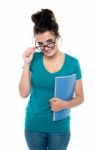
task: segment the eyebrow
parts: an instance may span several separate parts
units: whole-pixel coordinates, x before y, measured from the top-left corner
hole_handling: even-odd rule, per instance
[[[50,39],[46,40],[44,43],[42,42],[38,42],[40,41],[36,42],[41,45],[44,44],[46,42],[52,42],[56,39]]]

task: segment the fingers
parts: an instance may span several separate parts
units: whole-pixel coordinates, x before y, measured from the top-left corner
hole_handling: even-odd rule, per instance
[[[34,54],[35,48],[28,48],[25,52],[25,53],[28,58],[30,54],[31,55],[33,52]]]
[[[52,101],[56,102],[57,98],[53,98],[48,101],[52,102],[54,102]]]
[[[50,101],[51,105],[50,103],[51,109],[53,111],[54,111],[56,106],[55,103],[57,101],[51,100]]]
[[[50,104],[52,112],[53,111],[59,111],[60,109],[59,99],[57,98],[53,98],[51,99],[50,100]]]
[[[51,107],[51,110],[55,112],[60,110],[59,107]]]
[[[53,107],[54,104],[55,106],[56,101],[57,100],[53,98],[51,99],[50,100],[51,107]]]
[[[32,54],[34,53],[35,49],[36,48],[28,48],[25,52],[24,50],[23,57],[28,57]]]

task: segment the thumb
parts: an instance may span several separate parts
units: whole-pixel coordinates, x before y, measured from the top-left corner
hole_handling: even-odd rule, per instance
[[[53,99],[50,99],[51,104],[52,103],[57,101],[56,98],[51,98]]]
[[[33,54],[35,52],[36,48],[34,47],[33,46],[30,50],[30,54]]]

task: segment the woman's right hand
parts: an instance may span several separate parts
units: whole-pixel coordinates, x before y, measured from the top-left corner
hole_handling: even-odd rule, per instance
[[[32,58],[33,60],[34,51],[35,53],[35,48],[31,47],[29,48],[25,51],[24,50],[23,56],[24,64],[30,65]]]

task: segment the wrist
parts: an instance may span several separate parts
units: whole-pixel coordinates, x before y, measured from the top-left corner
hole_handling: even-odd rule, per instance
[[[30,67],[30,63],[24,63],[23,67],[21,68],[25,69],[29,69]]]
[[[64,101],[64,109],[68,108],[69,107],[68,104],[69,104],[68,101]]]

